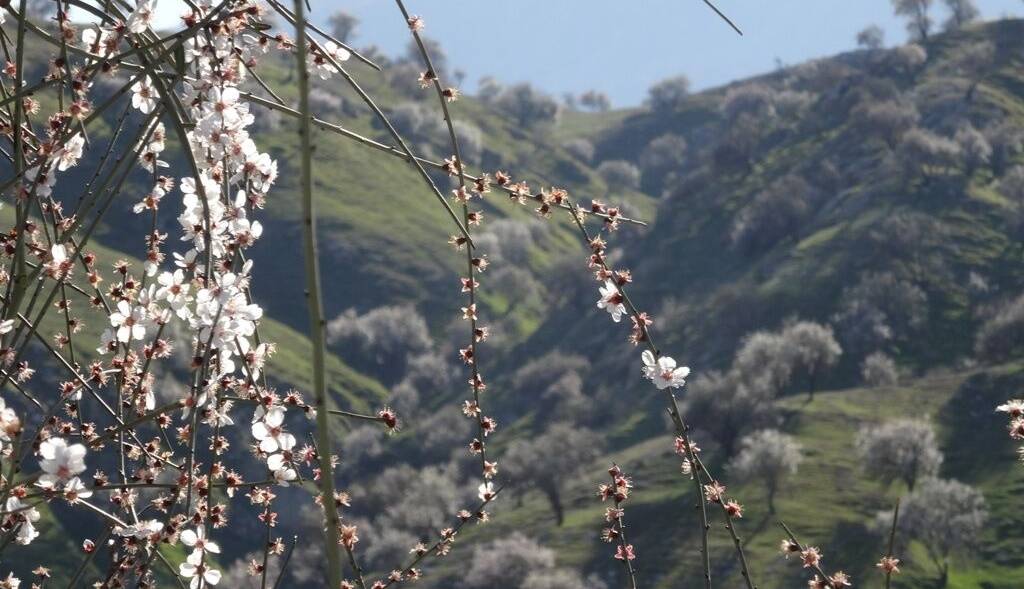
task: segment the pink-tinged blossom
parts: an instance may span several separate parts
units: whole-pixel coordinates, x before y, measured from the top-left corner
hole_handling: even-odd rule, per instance
[[[150,27],[155,17],[156,0],[138,0],[137,7],[129,16],[127,23],[128,30],[132,33],[138,34],[146,32]]]
[[[146,334],[145,320],[146,316],[144,307],[138,306],[133,307],[128,301],[122,300],[117,303],[117,310],[110,315],[110,322],[112,327],[116,328],[116,340],[122,343],[137,342],[143,340]]]
[[[996,408],[997,412],[1005,412],[1012,418],[1016,418],[1024,416],[1024,400],[1014,399],[1015,400],[1010,400]]]
[[[619,322],[626,311],[624,304],[623,305],[624,298],[614,283],[610,280],[606,280],[603,286],[599,287],[599,291],[601,296],[597,303],[598,308],[606,310],[611,316],[614,322]]]
[[[486,482],[481,483],[478,489],[478,495],[481,501],[489,501],[495,497],[495,491],[493,483],[489,481]]]
[[[39,480],[39,484],[44,487],[54,487],[57,483],[64,482],[87,469],[84,460],[86,453],[86,447],[81,444],[75,444],[69,445],[64,438],[57,437],[48,439],[42,442],[39,449],[39,453],[42,458],[40,465],[44,473]]]
[[[156,108],[158,102],[159,96],[156,89],[149,78],[147,77],[133,84],[131,88],[132,94],[132,106],[144,114],[151,114]]]
[[[190,529],[184,530],[180,536],[181,541],[188,547],[200,552],[207,552],[215,554],[219,554],[220,550],[219,546],[206,538],[206,531],[204,527],[199,527],[194,530]]]
[[[900,559],[889,556],[885,556],[876,565],[882,572],[888,575],[894,574],[898,574],[900,571],[899,567]]]
[[[643,371],[644,376],[653,382],[659,390],[671,387],[679,388],[685,385],[685,379],[691,371],[687,366],[679,367],[673,358],[666,356],[662,356],[656,359],[652,351],[646,350],[642,354],[642,360],[644,364]]]
[[[221,579],[221,572],[203,563],[201,559],[194,558],[196,553],[194,551],[184,563],[179,564],[179,572],[182,577],[186,579],[191,579],[189,585],[189,589],[197,589],[204,584],[212,586],[218,584]]]
[[[816,547],[808,547],[801,551],[800,555],[803,567],[808,568],[818,567],[821,559],[821,551]]]
[[[4,529],[12,529],[18,525],[18,529],[15,540],[19,545],[27,545],[39,536],[39,531],[32,525],[40,519],[40,514],[37,509],[22,502],[18,496],[11,496],[6,499],[5,510],[7,514],[3,518]]]
[[[290,451],[296,445],[296,440],[294,436],[284,430],[282,426],[285,415],[283,407],[273,407],[267,411],[262,420],[254,422],[251,428],[253,436],[260,442],[259,447],[263,452],[272,453],[282,450]]]
[[[65,171],[71,167],[75,166],[81,158],[85,144],[85,137],[81,134],[75,134],[65,142],[63,147],[57,152],[58,160],[57,170],[61,171]]]

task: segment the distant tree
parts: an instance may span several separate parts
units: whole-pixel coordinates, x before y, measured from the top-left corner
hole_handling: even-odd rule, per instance
[[[787,476],[795,475],[803,458],[801,451],[802,447],[793,437],[772,429],[754,431],[740,440],[740,448],[738,453],[729,464],[729,468],[740,480],[761,482],[766,490],[769,513],[776,514],[775,498],[778,488]]]
[[[570,92],[565,92],[562,96],[562,101],[565,108],[570,111],[578,111],[578,105],[576,96]]]
[[[430,56],[431,61],[435,71],[443,80],[448,78],[448,58],[447,53],[439,41],[428,37],[421,37],[423,43]],[[406,47],[405,55],[407,60],[411,63],[416,64],[418,67],[422,65],[422,55],[419,47],[415,40],[410,40]]]
[[[557,101],[533,88],[530,84],[522,83],[503,89],[495,100],[497,106],[514,117],[517,123],[524,128],[536,127],[542,124],[554,122],[557,118],[559,113],[559,105]]]
[[[641,175],[639,168],[632,163],[622,160],[607,160],[598,165],[597,172],[609,187],[611,190],[634,189],[639,188]]]
[[[591,430],[566,423],[552,425],[544,434],[531,439],[524,439],[514,442],[505,455],[501,464],[514,480],[534,485],[547,499],[555,515],[557,525],[561,526],[564,520],[564,508],[562,500],[563,488],[581,468],[598,456],[602,443],[601,437]]]
[[[895,481],[903,481],[911,492],[917,484],[921,480],[936,476],[943,460],[943,456],[938,446],[932,426],[927,421],[908,419],[899,419],[879,425],[862,427],[856,436],[855,447],[867,475],[889,485]]]
[[[940,576],[938,587],[947,587],[950,558],[973,550],[984,528],[988,515],[985,499],[980,491],[968,485],[952,480],[930,479],[922,482],[921,487],[902,502],[897,523],[897,537],[917,540],[925,549]],[[886,516],[891,522],[891,513]]]
[[[611,109],[611,102],[607,94],[594,90],[588,90],[581,95],[579,99],[580,104],[585,107],[597,112],[605,112]]]
[[[953,141],[925,129],[915,128],[904,134],[897,148],[896,155],[905,175],[904,182],[918,177],[931,178],[938,172],[943,172],[957,167],[961,159],[961,150],[960,145]]]
[[[739,380],[751,388],[764,387],[772,398],[777,397],[791,381],[795,363],[794,349],[783,335],[766,331],[757,331],[744,337],[741,345],[735,356],[731,370]]]
[[[455,374],[455,370],[445,357],[441,356],[439,352],[432,348],[428,351],[419,353],[408,360],[403,383],[407,383],[425,395],[431,395],[435,392],[448,389],[452,385]]]
[[[920,117],[916,108],[912,103],[892,100],[880,101],[869,100],[860,103],[853,109],[851,118],[859,131],[868,137],[878,137],[885,141],[890,148],[895,147],[906,132],[916,127]]]
[[[847,348],[862,352],[877,349],[882,345],[894,341],[905,341],[925,324],[928,312],[928,297],[922,289],[890,272],[878,273],[867,272],[862,274],[857,284],[844,290],[839,302],[839,312],[833,317],[833,322],[839,329],[840,336]]]
[[[906,76],[912,80],[916,74],[927,61],[928,57],[927,51],[920,45],[915,43],[911,43],[893,48],[887,55],[886,61],[891,69]]]
[[[981,81],[987,74],[994,63],[996,52],[995,44],[990,41],[976,41],[958,47],[952,59],[954,65],[964,77],[968,78],[969,86],[964,99],[970,103]]]
[[[785,327],[781,335],[786,345],[789,349],[789,353],[795,366],[807,375],[808,399],[813,400],[817,382],[822,373],[836,364],[842,353],[842,348],[836,340],[831,327],[808,321],[800,321]]]
[[[761,250],[772,246],[786,237],[796,237],[810,210],[810,204],[813,194],[813,188],[801,177],[794,174],[788,174],[771,183],[764,191],[757,194],[750,203],[740,210],[734,221],[730,235],[732,243],[735,247],[748,252]]]
[[[398,95],[414,101],[424,101],[431,96],[420,86],[418,78],[422,71],[421,61],[412,61],[407,59],[395,61],[386,71],[390,85]]]
[[[856,41],[859,46],[866,49],[875,50],[882,48],[884,44],[884,30],[877,25],[873,24],[860,31],[856,37]]]
[[[892,386],[896,384],[898,380],[898,371],[895,362],[887,355],[884,352],[876,351],[866,357],[861,364],[861,376],[865,384],[871,387],[877,387]]]
[[[733,371],[723,373],[713,370],[702,373],[687,384],[687,393],[683,398],[683,410],[692,422],[700,424],[719,445],[726,456],[732,456],[738,439],[745,433],[759,428],[774,427],[778,419],[772,392],[774,384],[769,377],[757,378],[757,375],[746,375],[742,378]]]
[[[959,145],[966,176],[972,175],[976,170],[989,164],[993,150],[986,137],[972,125],[968,123],[958,129],[953,140]]]
[[[868,232],[868,243],[874,246],[879,255],[891,260],[905,263],[911,275],[917,280],[923,280],[928,276],[938,276],[944,273],[946,262],[938,251],[943,241],[949,237],[949,229],[945,223],[933,215],[911,209],[898,209],[891,212]]]
[[[395,562],[402,562],[408,555],[409,547],[415,545],[419,539],[416,535],[407,531],[386,526],[382,526],[378,529],[374,529],[372,534],[367,533],[367,546],[360,552],[365,560],[365,564],[377,570],[384,570],[388,567],[394,566]]]
[[[481,100],[488,103],[496,101],[504,88],[500,82],[490,76],[485,76],[479,80],[477,92],[477,97]]]
[[[801,115],[809,106],[813,104],[817,97],[814,93],[787,89],[775,93],[773,97],[773,101],[776,113],[781,118],[795,118]]]
[[[980,359],[993,363],[1008,360],[1024,343],[1024,295],[1015,298],[1005,304],[979,328],[975,338],[975,353]]]
[[[678,76],[658,82],[649,88],[647,104],[653,111],[662,113],[675,111],[683,104],[690,92],[690,80],[685,76]]]
[[[460,488],[451,470],[435,466],[417,468],[409,464],[400,464],[382,470],[374,476],[361,479],[367,481],[350,486],[354,504],[358,504],[359,513],[372,514],[376,526],[408,531],[419,537],[423,537],[444,526],[449,515],[458,510],[461,502],[468,494]]]
[[[486,543],[475,545],[468,570],[464,571],[460,585],[464,589],[491,589],[495,587],[520,588],[532,572],[552,570],[555,564],[555,552],[517,531]]]
[[[1024,150],[1024,128],[1009,119],[1000,119],[984,128],[983,132],[992,148],[991,166],[995,175],[1002,175],[1017,154]]]
[[[671,173],[679,170],[684,164],[687,153],[687,141],[682,137],[675,134],[667,133],[652,140],[641,153],[639,160],[639,165],[642,172],[642,182],[645,189],[652,193],[658,193],[663,187],[665,178]]]
[[[976,20],[981,15],[973,0],[943,0],[950,12],[950,16],[944,25],[947,30],[952,30],[961,28],[967,24]]]
[[[345,351],[345,356],[354,366],[379,378],[386,384],[394,384],[401,380],[411,359],[429,350],[434,344],[424,318],[412,306],[383,306],[360,315],[353,309],[349,309],[327,324],[327,336],[330,344]]]
[[[572,155],[584,162],[589,163],[594,159],[595,149],[593,143],[586,139],[580,138],[568,141],[561,146]]]
[[[259,589],[262,584],[260,575],[253,576],[250,571],[250,562],[262,560],[263,552],[251,552],[231,562],[231,564],[225,567],[219,582],[223,587],[231,587],[235,589]],[[275,579],[281,572],[279,559],[267,559],[267,579]]]
[[[315,112],[328,114],[341,112],[343,101],[341,94],[333,93],[321,88],[312,88],[310,92],[309,97],[311,108],[315,108]]]
[[[544,293],[544,286],[529,270],[514,263],[507,263],[496,268],[489,281],[495,289],[505,294],[510,300],[509,304],[504,314],[509,315],[513,314],[522,306],[539,305]],[[510,243],[503,249],[502,256],[506,251],[515,252],[518,244]]]
[[[907,24],[907,28],[911,36],[919,40],[927,40],[933,23],[929,14],[929,10],[933,0],[891,0],[895,14],[904,17],[908,20]]]
[[[385,450],[380,429],[368,424],[368,425],[356,427],[345,434],[341,444],[342,451],[349,457],[348,462],[349,468],[359,470],[368,468],[384,455]]]
[[[418,419],[417,428],[418,439],[416,446],[423,463],[434,464],[446,461],[451,456],[452,448],[459,446],[463,440],[477,435],[475,423],[453,408],[439,410],[427,417]]]
[[[534,219],[498,219],[487,224],[487,232],[495,235],[500,248],[500,257],[502,262],[524,266],[527,265],[531,250],[538,242],[546,237],[550,230],[550,225]]]
[[[721,135],[712,153],[712,161],[716,169],[731,171],[749,169],[761,140],[767,132],[766,121],[750,115],[744,115],[729,121],[725,133]]]
[[[405,102],[394,107],[389,114],[391,122],[399,133],[418,144],[427,144],[437,140],[447,140],[447,129],[442,118],[425,105],[415,102]]]
[[[329,19],[332,34],[335,38],[343,43],[348,43],[351,39],[359,23],[359,19],[353,15],[343,10],[339,10],[333,14]]]
[[[460,150],[463,161],[470,163],[479,162],[483,152],[483,133],[477,126],[465,120],[455,120],[453,124],[459,143]]]
[[[747,114],[761,120],[763,125],[765,118],[771,118],[775,116],[775,91],[766,85],[759,83],[745,83],[740,85],[729,88],[722,103],[721,109],[724,115],[730,120],[734,120],[742,115]]]
[[[1019,208],[1024,209],[1024,165],[1018,165],[1011,168],[1003,175],[998,184],[999,191]]]

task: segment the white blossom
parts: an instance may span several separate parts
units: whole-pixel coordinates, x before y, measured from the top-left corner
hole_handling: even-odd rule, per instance
[[[45,487],[53,487],[59,482],[65,481],[72,477],[81,473],[86,469],[84,458],[86,454],[86,447],[81,444],[69,445],[64,438],[56,437],[43,441],[40,446],[39,453],[42,458],[40,464],[44,473],[39,479],[39,484]]]
[[[623,301],[623,297],[614,283],[610,280],[606,280],[605,283],[599,290],[601,297],[597,303],[598,308],[606,310],[611,316],[614,322],[619,322],[626,311]]]
[[[670,387],[679,388],[685,385],[685,379],[691,371],[688,367],[678,367],[675,360],[668,356],[661,356],[656,359],[651,351],[645,350],[642,354],[642,360],[644,364],[643,371],[644,376],[652,381],[659,390]]]

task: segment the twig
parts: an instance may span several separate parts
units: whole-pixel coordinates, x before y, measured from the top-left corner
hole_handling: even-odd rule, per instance
[[[709,7],[723,20],[737,33],[742,36],[743,34],[742,30],[727,16],[710,0],[703,0],[705,4]]]

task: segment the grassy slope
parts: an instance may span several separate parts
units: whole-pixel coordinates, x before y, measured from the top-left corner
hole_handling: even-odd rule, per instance
[[[458,307],[450,300],[463,262],[445,242],[455,230],[446,213],[410,165],[322,129],[316,132],[315,182],[323,235],[325,305],[330,316],[353,306],[362,309],[395,302],[417,303],[433,325],[446,324]],[[475,98],[466,97],[451,105],[453,119],[478,126],[485,135],[487,156],[536,188],[552,184],[563,186],[580,197],[603,198],[608,190],[592,170],[560,149],[557,133],[527,134]],[[264,294],[274,315],[292,325],[297,320],[300,267],[292,263],[299,229],[295,182],[288,166],[295,148],[290,119],[285,119],[280,132],[262,136],[259,143],[277,157],[283,173],[269,201],[270,228],[278,237],[257,246],[252,255],[273,274],[272,286],[256,284],[257,292]],[[559,220],[544,243],[538,243],[530,264],[532,270],[544,271],[554,259],[551,253],[563,251],[575,243],[567,218]],[[323,118],[388,144],[394,143],[368,111],[356,116],[328,112]],[[410,99],[395,93],[377,73],[358,69],[353,71],[385,111]],[[525,219],[533,216],[532,208],[517,207],[495,192],[483,204],[487,222],[506,217]],[[286,64],[270,63],[265,76],[287,101],[293,92],[285,73]],[[634,192],[624,198],[637,212],[649,218],[655,210],[650,197]],[[354,104],[360,99],[338,79],[323,87]],[[423,93],[424,105],[440,119],[440,108]],[[450,153],[443,136],[433,143],[438,154]],[[483,302],[498,312],[503,311],[500,299]],[[446,196],[450,188],[442,180],[438,186]],[[480,170],[470,161],[469,172]]]
[[[921,287],[929,298],[929,317],[922,332],[889,350],[902,365],[919,371],[972,356],[973,334],[979,324],[978,299],[969,292],[968,277],[973,270],[987,279],[995,299],[1022,290],[1024,278],[1012,220],[1015,208],[1000,194],[990,172],[981,169],[969,178],[944,178],[927,185],[917,180],[906,185],[883,167],[885,148],[880,142],[861,140],[854,132],[841,97],[819,95],[801,119],[782,119],[747,171],[722,171],[708,167],[708,138],[722,132],[723,121],[718,109],[726,89],[717,89],[691,97],[676,113],[631,112],[617,125],[595,124],[599,158],[634,158],[650,140],[668,131],[688,138],[691,158],[687,171],[699,174],[660,202],[653,227],[638,235],[629,231],[612,242],[636,277],[632,298],[657,317],[662,304],[673,298],[685,312],[680,321],[658,324],[659,345],[703,370],[727,366],[741,337],[756,329],[773,328],[792,315],[825,322],[837,311],[843,290],[856,284],[862,272],[891,271]],[[929,62],[913,83],[897,80],[903,93],[935,85],[949,89],[952,49],[969,41],[992,40],[998,45],[997,61],[984,78],[971,104],[961,106],[979,125],[994,118],[1024,124],[1024,21],[1013,20],[984,24],[959,33],[937,36],[928,44]],[[728,237],[737,212],[773,180],[795,170],[816,184],[821,166],[832,159],[839,167],[842,180],[837,188],[816,186],[821,195],[797,234],[748,253],[730,246]],[[538,350],[556,349],[586,355],[615,375],[632,374],[636,363],[617,338],[608,338],[604,314],[592,307],[596,289],[585,289],[550,315],[547,323],[509,357],[519,359]],[[878,236],[883,222],[897,214],[915,214],[943,225],[943,234],[926,233],[917,241],[919,256],[890,246],[893,236]],[[858,359],[848,354],[833,386],[847,386],[855,374]],[[648,415],[659,406],[655,396],[632,380],[615,380],[653,402],[638,409]],[[781,89],[783,73],[762,77],[761,82]],[[854,89],[874,75],[869,71],[851,79]],[[621,113],[580,115],[584,118],[621,117]],[[836,58],[856,64],[856,55]],[[653,418],[641,422],[648,427],[657,423]]]
[[[787,417],[784,429],[798,438],[805,450],[805,461],[778,500],[777,518],[790,523],[802,541],[822,547],[827,569],[851,572],[858,587],[881,586],[874,564],[884,550],[885,540],[871,531],[875,514],[890,507],[905,489],[900,484],[887,488],[864,477],[852,448],[858,427],[902,416],[936,418],[947,459],[941,475],[979,486],[986,495],[993,523],[985,531],[981,551],[970,560],[953,563],[950,588],[1010,589],[1024,584],[1024,535],[1020,525],[1019,498],[1024,485],[1024,468],[1016,462],[1012,443],[1005,437],[1002,416],[993,414],[993,405],[1024,383],[1024,369],[1016,365],[985,371],[931,376],[892,388],[843,390],[824,393],[808,404],[802,397],[779,401]],[[464,545],[521,530],[557,550],[559,565],[619,574],[618,562],[611,558],[614,551],[599,540],[604,507],[594,493],[605,469],[613,460],[633,476],[636,488],[627,507],[630,541],[637,546],[642,585],[662,589],[700,584],[698,520],[693,509],[693,484],[678,472],[678,461],[670,450],[671,437],[666,434],[602,457],[567,487],[565,525],[555,529],[551,510],[540,494],[528,493],[520,506],[511,494],[496,505],[494,524],[467,532]],[[744,540],[754,580],[765,589],[802,586],[800,566],[782,559],[777,548],[783,533],[764,507],[763,490],[756,484],[729,485],[747,509],[737,528]],[[711,511],[713,574],[721,587],[741,586],[735,553],[719,512]],[[906,555],[895,588],[928,587],[938,576],[916,543]],[[708,464],[728,482],[729,476],[713,456]],[[449,581],[456,575],[445,566],[440,571]]]
[[[896,350],[902,364],[919,371],[969,355],[977,322],[965,285],[968,271],[979,271],[1006,293],[1019,292],[1024,279],[1008,220],[1014,207],[997,191],[989,174],[981,170],[960,186],[938,192],[916,183],[906,187],[880,173],[881,145],[856,145],[847,120],[828,120],[829,102],[816,103],[821,124],[789,129],[758,158],[750,172],[717,174],[660,204],[655,226],[638,240],[627,238],[624,248],[658,255],[634,254],[627,259],[638,277],[633,297],[649,310],[671,296],[689,305],[688,321],[678,331],[661,331],[658,344],[685,357],[692,366],[714,367],[728,363],[738,338],[752,328],[770,326],[792,313],[821,320],[829,317],[843,288],[854,283],[858,272],[891,268],[903,275],[918,274],[931,302],[928,332],[913,349]],[[943,475],[981,486],[994,516],[977,559],[953,565],[950,587],[1018,587],[1024,584],[1024,543],[1017,514],[1024,477],[993,408],[999,399],[1014,394],[1020,381],[1019,367],[924,378],[897,389],[848,389],[825,394],[807,406],[800,398],[782,401],[790,415],[785,426],[810,452],[790,497],[780,501],[780,517],[798,525],[802,539],[823,547],[829,568],[851,571],[864,587],[879,583],[873,567],[883,543],[866,530],[876,512],[891,506],[902,489],[885,489],[863,478],[851,449],[857,427],[901,415],[934,417],[941,426],[947,459]],[[526,497],[524,505],[503,504],[493,528],[474,533],[489,537],[522,527],[559,551],[560,563],[603,571],[618,571],[609,549],[598,541],[602,509],[592,495],[599,476],[613,459],[637,476],[639,490],[628,513],[645,583],[659,588],[698,584],[697,542],[687,483],[677,476],[677,462],[668,452],[662,424],[660,398],[631,379],[614,396],[626,400],[607,431],[624,447],[593,465],[584,480],[572,482],[565,527],[551,531],[550,509],[540,495]],[[830,157],[851,158],[862,180],[827,196],[798,236],[748,256],[731,250],[725,240],[735,213],[772,179],[794,169],[809,169]],[[920,88],[949,76],[951,50],[967,41],[991,39],[999,46],[996,66],[987,73],[970,108],[972,117],[998,116],[1024,125],[1023,21],[1002,21],[935,38],[928,46],[929,64],[915,82]],[[640,111],[574,115],[560,132],[565,138],[586,137],[597,142],[599,157],[633,159],[646,143],[668,130],[684,135],[692,145],[720,122],[721,89],[695,96],[669,118]],[[621,341],[608,339],[608,325],[586,291],[550,315],[548,322],[521,347],[523,354],[552,349],[585,354],[616,384],[637,365]],[[801,586],[799,567],[777,558],[780,531],[760,508],[760,490],[751,484],[734,489],[749,508],[742,527],[752,554],[752,568],[762,588]],[[930,260],[949,275],[922,275],[912,260],[892,258],[868,238],[881,222],[898,211],[914,211],[944,223],[946,234],[926,237]],[[916,546],[896,587],[928,587],[936,575]],[[716,520],[716,561],[731,588],[740,584],[727,535]],[[723,294],[738,292],[746,297],[738,304]],[[762,81],[777,85],[779,77],[771,74]],[[528,427],[525,410],[516,426]]]

